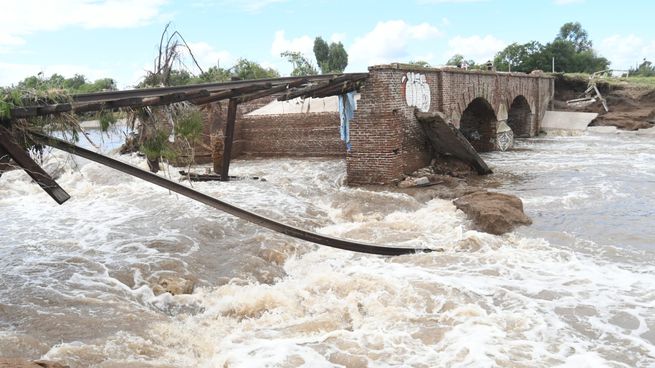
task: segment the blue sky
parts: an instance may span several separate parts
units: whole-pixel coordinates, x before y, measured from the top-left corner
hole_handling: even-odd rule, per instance
[[[599,54],[610,59],[614,68],[624,69],[645,58],[655,61],[655,0],[616,1],[588,0],[407,0],[401,1],[343,0],[190,0],[186,1],[164,0],[24,0],[18,1],[0,0],[0,85],[8,85],[41,71],[48,75],[56,72],[69,77],[78,72],[93,78],[114,77],[122,88],[138,83],[145,70],[151,68],[160,34],[167,21],[186,38],[204,68],[213,65],[230,66],[241,56],[277,69],[284,75],[290,73],[290,65],[278,55],[285,50],[301,51],[313,58],[311,50],[315,36],[343,42],[350,57],[348,72],[365,71],[368,65],[398,61],[424,60],[433,65],[443,65],[455,52],[483,63],[509,43],[535,40],[545,43],[552,40],[563,23],[578,20],[588,32]]]

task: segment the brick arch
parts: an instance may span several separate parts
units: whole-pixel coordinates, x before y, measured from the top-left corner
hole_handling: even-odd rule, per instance
[[[522,95],[517,95],[510,105],[508,112],[507,123],[516,137],[529,137],[531,129],[531,122],[533,114],[528,100]]]
[[[474,148],[479,152],[485,152],[494,150],[495,145],[496,125],[497,120],[495,111],[489,102],[484,97],[477,97],[470,102],[462,113],[459,124],[459,128],[462,133],[469,141]]]

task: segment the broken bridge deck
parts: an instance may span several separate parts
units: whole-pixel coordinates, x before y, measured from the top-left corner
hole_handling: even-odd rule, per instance
[[[493,173],[475,149],[457,128],[453,124],[448,122],[444,114],[438,112],[426,113],[417,111],[415,115],[418,121],[424,130],[435,152],[442,154],[453,156],[465,162],[475,169],[479,174],[483,175]]]

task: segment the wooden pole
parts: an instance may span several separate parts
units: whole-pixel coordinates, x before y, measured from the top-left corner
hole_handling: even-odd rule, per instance
[[[0,148],[7,152],[16,163],[47,193],[59,204],[66,202],[71,197],[55,181],[52,177],[43,170],[28,154],[24,149],[14,142],[13,137],[8,129],[0,126]]]
[[[223,162],[221,170],[221,181],[229,181],[229,168],[231,157],[231,153],[234,136],[235,125],[237,110],[238,102],[238,98],[230,98],[228,106],[226,128],[225,134],[224,145]]]

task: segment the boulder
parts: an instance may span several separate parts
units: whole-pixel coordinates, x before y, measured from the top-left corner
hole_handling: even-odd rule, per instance
[[[69,366],[54,362],[41,360],[33,361],[24,359],[16,358],[0,358],[0,368],[69,368]]]
[[[156,296],[163,293],[169,293],[173,295],[187,294],[191,294],[193,292],[195,285],[195,280],[187,279],[180,277],[169,276],[160,278],[156,285],[153,286],[153,291]]]
[[[457,208],[463,211],[474,223],[478,230],[497,235],[503,234],[512,230],[519,225],[528,225],[532,223],[531,219],[524,213],[521,199],[513,195],[484,191],[477,191],[458,198],[453,202]]]

